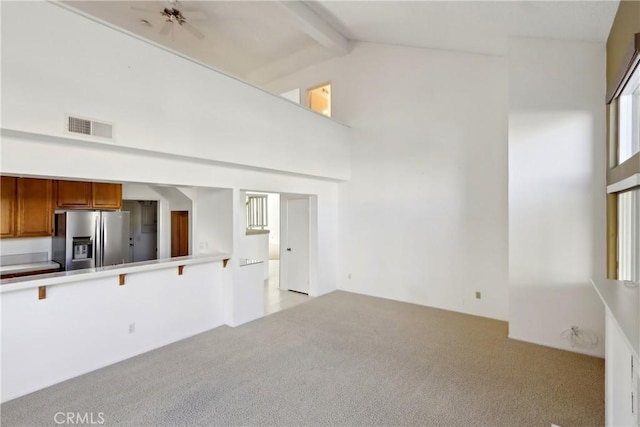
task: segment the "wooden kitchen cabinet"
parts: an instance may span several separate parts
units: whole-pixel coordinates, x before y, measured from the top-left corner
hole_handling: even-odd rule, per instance
[[[54,197],[57,208],[67,208],[71,209],[76,208],[84,208],[88,209],[92,207],[92,182],[69,181],[59,180],[54,182]]]
[[[17,178],[2,176],[0,185],[1,201],[0,206],[1,210],[0,215],[0,237],[14,237],[16,232],[15,222],[16,212],[16,195]]]
[[[16,237],[26,237],[49,236],[53,235],[53,180],[45,179],[17,178],[17,226]]]
[[[30,178],[21,178],[2,176],[1,186],[0,238],[52,236],[53,232],[53,219],[54,209],[108,209],[119,210],[122,206],[122,184],[100,183]]]
[[[92,183],[92,207],[98,209],[121,209],[122,205],[122,184],[100,183]]]

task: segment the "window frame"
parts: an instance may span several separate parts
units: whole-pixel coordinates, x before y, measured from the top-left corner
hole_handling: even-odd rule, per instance
[[[329,81],[307,88],[306,93],[306,105],[308,109],[326,117],[332,118],[332,95],[333,87],[331,81]],[[312,106],[312,92],[324,87],[329,87],[328,98],[328,109],[327,113],[313,109]]]
[[[625,84],[618,97],[614,99],[617,118],[615,122],[617,126],[617,160],[616,164],[620,165],[640,152],[640,138],[638,134],[640,125],[640,98],[640,65],[638,65],[630,75],[628,80]],[[632,152],[623,154],[623,148]],[[624,147],[621,139],[624,139]]]
[[[246,194],[246,215],[247,217],[246,230],[263,230],[268,229],[269,224],[268,215],[268,195],[264,194]]]
[[[627,87],[633,77],[640,73],[640,33],[636,33],[629,48],[614,82],[607,94],[606,103],[608,108],[607,123],[608,128],[607,147],[607,269],[607,278],[614,279],[619,278],[618,253],[618,233],[619,229],[618,218],[618,194],[635,188],[639,188],[638,183],[640,179],[640,151],[622,162],[618,162],[619,156],[619,97],[624,94]]]

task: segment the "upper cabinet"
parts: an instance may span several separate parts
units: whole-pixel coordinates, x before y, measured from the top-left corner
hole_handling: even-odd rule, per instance
[[[1,183],[1,215],[0,219],[1,227],[0,237],[4,238],[17,237],[29,237],[52,236],[53,208],[52,181],[44,179],[20,178],[3,176]]]
[[[16,237],[28,237],[51,236],[53,232],[53,181],[48,179],[17,178],[17,222]]]
[[[98,183],[92,183],[92,204],[93,208],[102,209],[121,209],[122,205],[122,184]]]
[[[59,180],[54,182],[54,188],[56,207],[61,209],[68,208],[92,208],[92,182],[67,181]]]
[[[0,209],[1,207],[0,218],[0,237],[14,237],[16,233],[15,221],[16,207],[16,200],[17,178],[13,177],[7,177],[3,176],[1,179],[1,185],[0,189],[1,197]]]
[[[59,180],[55,182],[54,189],[55,207],[61,209],[121,209],[122,205],[122,184],[69,181]]]
[[[0,211],[0,238],[52,236],[53,232],[53,219],[54,209],[102,209],[119,210],[122,206],[122,184],[100,183],[30,178],[22,178],[2,176],[0,191],[1,195]]]

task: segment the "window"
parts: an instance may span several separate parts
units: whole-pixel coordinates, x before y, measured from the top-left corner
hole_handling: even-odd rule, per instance
[[[618,265],[618,280],[623,280],[640,281],[640,189],[623,192],[618,194]]]
[[[621,164],[640,151],[640,67],[637,67],[618,98],[618,164]]]
[[[630,46],[621,64],[615,79],[609,82],[606,101],[609,105],[608,140],[609,165],[607,176],[607,231],[608,235],[607,250],[607,277],[612,279],[640,281],[640,32],[633,35]]]
[[[248,194],[246,203],[247,213],[247,229],[265,229],[268,225],[268,203],[267,205],[268,195],[264,194],[259,195],[257,194]]]
[[[619,219],[619,240],[622,244],[619,248],[619,280],[625,280],[640,281],[640,189],[636,189],[619,195],[619,213],[625,216]],[[619,99],[619,115],[620,119],[619,128],[619,163],[623,163],[640,151],[640,66],[637,66]]]
[[[310,109],[331,118],[331,83],[327,83],[317,87],[309,89],[307,92],[307,105]]]

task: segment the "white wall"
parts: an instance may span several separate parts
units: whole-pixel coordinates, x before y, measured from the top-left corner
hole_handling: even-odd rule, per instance
[[[192,200],[179,189],[171,187],[163,186],[152,186],[151,188],[156,192],[164,197],[169,203],[169,210],[172,211],[190,211],[192,207]]]
[[[241,245],[237,252],[240,258],[256,260],[260,260],[263,261],[262,265],[262,280],[268,280],[269,276],[269,267],[268,263],[269,257],[269,233],[257,234],[245,235],[241,240]]]
[[[189,227],[188,254],[191,255],[195,253],[193,243],[193,222],[194,218],[193,211],[193,200],[196,198],[195,195],[191,196],[186,195],[181,189],[168,186],[150,186],[153,191],[161,195],[166,202],[166,206],[163,206],[163,211],[158,222],[163,222],[163,230],[170,234],[163,236],[167,239],[169,247],[168,246],[167,258],[171,253],[171,211],[188,211]]]
[[[49,260],[51,257],[51,249],[52,241],[51,237],[37,237],[35,238],[22,238],[0,239],[0,255],[8,255],[25,254],[46,252]]]
[[[263,263],[241,266],[234,271],[234,276],[233,285],[224,288],[225,319],[225,323],[230,326],[237,326],[264,316],[265,300],[265,289],[263,279]]]
[[[270,83],[274,94],[331,81],[334,118],[351,126],[352,132],[318,115],[107,28],[48,3],[3,3],[2,110],[3,128],[34,133],[4,131],[0,166],[4,173],[231,189],[231,204],[242,187],[271,192],[313,195],[318,223],[317,295],[339,288],[510,321],[510,337],[568,349],[558,334],[572,324],[602,334],[602,308],[589,284],[589,278],[604,271],[604,45],[533,40],[512,40],[508,58],[355,42],[351,53]],[[68,112],[116,122],[117,144],[101,144],[60,137],[63,117]],[[183,90],[166,94],[165,81],[179,75]],[[342,184],[295,175],[289,171],[333,179],[353,178]],[[352,139],[351,166],[345,141]],[[197,161],[166,153],[203,157]],[[237,228],[237,215],[228,220]],[[65,49],[72,40],[77,49]],[[229,167],[230,162],[250,167]],[[589,351],[601,354],[601,347]]]
[[[114,123],[116,145],[195,158],[337,179],[347,179],[349,175],[349,157],[348,128],[304,109],[298,105],[173,54],[134,37],[91,20],[54,3],[37,1],[33,2],[2,2],[2,128],[64,137],[65,114],[71,114]],[[82,160],[69,156],[68,161]]]
[[[280,237],[280,194],[268,194],[268,207],[269,229],[270,230],[269,237],[269,259],[279,259]]]
[[[605,277],[605,212],[605,48],[603,44],[524,39],[513,39],[509,47],[509,234],[510,287],[509,336],[514,338],[601,356],[604,348],[604,313],[602,305],[590,283],[591,277]],[[597,333],[600,338],[599,346],[590,349],[572,348],[559,334],[572,325]]]
[[[224,308],[222,304],[223,279],[222,263],[216,262],[207,264],[187,265],[180,277],[175,269],[127,274],[125,286],[119,286],[118,276],[75,283],[47,287],[47,299],[39,300],[37,288],[4,293],[0,297],[2,329],[1,401],[5,401],[56,383],[213,328],[223,324]],[[135,323],[135,332],[130,334],[129,329],[131,323]]]
[[[233,193],[232,189],[213,189],[199,188],[197,191],[197,201],[194,211],[194,231],[193,235],[194,241],[194,248],[198,248],[196,253],[208,253],[225,252],[229,253],[233,251],[233,214],[234,210]]]
[[[272,192],[317,195],[318,203],[318,246],[317,295],[321,295],[336,289],[337,285],[338,233],[337,227],[338,209],[338,184],[329,181],[291,175],[228,167],[201,162],[190,162],[156,153],[142,153],[116,149],[112,147],[88,145],[78,141],[52,137],[28,135],[4,131],[2,137],[0,168],[4,173],[58,178],[67,177],[90,180],[113,180],[115,175],[120,181],[204,188],[214,186],[219,188],[208,188],[214,191],[225,189],[217,197],[232,204],[233,197],[226,192],[237,192],[239,188],[259,188]],[[232,217],[236,211],[228,210],[221,215],[227,215],[220,224],[235,224],[231,229],[219,230],[224,247],[234,246],[231,234],[238,229],[236,220]],[[159,218],[159,229],[169,230],[170,218]],[[68,162],[68,157],[81,158],[83,162]],[[211,209],[217,209],[221,206],[212,200]],[[160,258],[166,258],[171,254],[163,254]],[[210,245],[208,250],[212,251],[216,248]]]
[[[2,2],[2,140],[0,166],[3,173],[29,176],[110,181],[205,188],[226,188],[229,193],[241,188],[259,188],[272,192],[286,192],[319,195],[319,209],[325,212],[317,225],[321,233],[318,261],[323,267],[318,273],[318,294],[336,289],[337,252],[337,184],[331,180],[349,177],[348,128],[312,113],[277,96],[267,93],[90,20],[49,2]],[[67,135],[62,130],[66,112],[115,122],[116,142],[109,144]],[[212,230],[222,237],[222,248],[233,248],[232,230]],[[223,224],[232,223],[234,212],[231,196],[218,194],[229,209]],[[169,228],[170,218],[163,211],[158,221],[163,236]],[[167,92],[167,81],[179,81],[180,89]],[[160,245],[159,258],[168,257],[170,245]],[[207,247],[213,251],[218,244],[214,242]],[[16,20],[29,23],[17,26]]]
[[[353,135],[351,181],[340,184],[340,254],[339,285],[341,289],[501,319],[507,319],[507,66],[504,58],[356,42],[351,53],[270,83],[267,87],[278,94],[295,87],[307,88],[329,80],[332,85],[332,116],[352,127]],[[475,300],[475,291],[482,292],[482,299]]]

